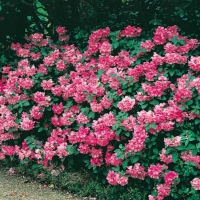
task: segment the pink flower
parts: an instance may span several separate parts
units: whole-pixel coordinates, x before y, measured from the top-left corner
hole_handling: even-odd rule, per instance
[[[167,39],[168,35],[167,34],[167,29],[163,27],[159,26],[155,31],[153,39],[155,44],[156,44],[160,45],[165,43]]]
[[[139,27],[131,26],[130,25],[128,26],[118,34],[123,37],[135,37],[140,36],[140,35],[142,31],[143,30]]]
[[[25,114],[27,113],[23,113],[22,116],[22,120],[20,124],[20,126],[23,130],[28,131],[33,129],[34,128],[34,124],[35,122],[33,120],[29,119],[28,115]]]
[[[107,41],[104,42],[100,45],[99,50],[102,55],[109,55],[110,54],[112,49],[111,44]]]
[[[115,185],[119,184],[123,186],[127,184],[128,182],[128,178],[125,176],[121,176],[120,178],[120,174],[113,172],[115,171],[110,170],[108,173],[107,177],[105,178],[108,180],[109,184],[114,185]]]
[[[26,78],[22,79],[24,78],[19,78],[18,83],[21,88],[28,89],[32,88],[34,85],[34,81],[30,78]]]
[[[175,147],[180,146],[181,138],[183,137],[177,136],[171,139],[172,138],[164,138],[164,142],[166,146],[173,147]]]
[[[119,185],[123,186],[128,184],[128,178],[125,176],[121,176],[117,181]]]
[[[35,33],[36,34],[32,34],[28,37],[33,41],[40,42],[42,40],[43,36],[43,34]]]
[[[4,160],[5,158],[5,157],[4,153],[0,152],[0,160]]]
[[[156,200],[156,198],[154,196],[150,195],[148,196],[149,200]]]
[[[127,118],[128,119],[123,120],[122,125],[129,131],[133,131],[136,124],[136,118],[131,115]]]
[[[147,52],[151,51],[154,46],[155,46],[154,42],[151,41],[151,40],[147,40],[143,42],[141,42],[141,45],[139,45],[147,51]]]
[[[160,160],[165,163],[167,164],[172,163],[172,155],[167,155],[165,154],[166,150],[166,149],[163,148],[162,151],[162,153],[158,155],[160,155]]]
[[[165,183],[169,185],[173,184],[174,179],[177,178],[178,178],[178,174],[174,171],[170,171],[168,172],[164,175],[164,179]]]
[[[41,119],[43,114],[42,111],[41,107],[37,106],[33,106],[30,112],[32,118],[37,119],[37,120]]]
[[[58,26],[56,29],[56,32],[60,35],[62,35],[66,33],[67,31],[65,28],[65,27]]]
[[[111,154],[107,152],[105,157],[106,165],[106,166],[110,165],[117,166],[121,165],[122,161],[122,159],[117,159],[117,157],[116,153],[112,154]]]
[[[52,175],[57,176],[60,174],[59,170],[52,170],[51,173]]]
[[[42,85],[43,90],[51,90],[52,86],[53,86],[53,82],[52,79],[48,79],[50,80],[43,80],[41,83],[41,87]]]
[[[119,105],[117,105],[120,110],[124,112],[127,112],[131,110],[132,108],[133,110],[133,108],[136,103],[135,99],[133,99],[127,96],[126,96],[117,104]]]
[[[39,92],[39,91],[33,94],[33,99],[38,105],[39,106],[43,106],[47,107],[51,104],[49,102],[51,101],[51,97],[49,96],[45,96],[45,93],[43,92]]]
[[[198,72],[199,70],[200,72],[200,56],[191,56],[191,58],[189,62],[188,63],[189,67],[193,70]]]
[[[63,103],[62,102],[58,105],[53,104],[52,109],[54,113],[55,114],[59,115],[60,114],[64,111]]]
[[[104,108],[103,108],[102,104],[100,104],[94,101],[95,102],[91,102],[90,105],[92,111],[95,112],[99,113],[103,111]]]
[[[76,120],[78,123],[87,124],[89,121],[86,115],[85,115],[81,113],[78,115],[77,114]]]
[[[171,189],[169,185],[165,184],[161,184],[156,186],[158,194],[158,197],[165,197],[170,195],[170,189]]]
[[[158,179],[159,179],[163,170],[163,165],[158,164],[156,165],[151,165],[148,169],[148,174],[151,178]]]
[[[181,154],[181,158],[186,162],[194,162],[195,163],[197,168],[200,169],[200,155],[194,155],[193,157],[192,152],[192,150],[190,150],[190,151],[186,153],[187,152],[182,152]]]
[[[192,186],[195,190],[200,190],[200,179],[199,178],[195,178],[190,182]]]
[[[126,174],[130,174],[132,178],[137,178],[143,180],[144,180],[147,174],[147,172],[145,172],[144,167],[139,164],[141,163],[137,163],[132,167],[133,166],[128,166],[126,172]]]
[[[11,167],[8,171],[9,175],[13,175],[15,172],[16,171],[12,168]]]
[[[5,154],[3,155],[13,156],[16,152],[15,151],[15,147],[13,146],[9,146],[3,145],[1,146],[2,152]]]
[[[176,52],[177,47],[174,45],[170,43],[167,43],[164,47],[166,53],[172,53]]]
[[[91,165],[100,167],[101,166],[103,162],[103,158],[98,158],[100,157],[96,158],[91,158],[90,161]]]
[[[138,152],[145,148],[145,144],[144,143],[147,137],[147,134],[144,127],[139,125],[135,125],[133,135],[133,139],[129,140],[127,144],[126,145],[126,150],[127,154],[129,152]]]
[[[44,178],[45,177],[44,173],[41,173],[37,176],[40,178]]]
[[[81,154],[88,154],[90,151],[89,145],[87,144],[80,143],[78,150]]]
[[[63,60],[59,60],[56,64],[56,68],[60,71],[64,71],[66,69],[66,65]]]
[[[101,100],[101,105],[106,109],[110,108],[113,102],[113,100],[108,100],[107,96],[105,95]]]

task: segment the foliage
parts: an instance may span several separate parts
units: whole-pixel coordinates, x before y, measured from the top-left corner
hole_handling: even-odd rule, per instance
[[[161,25],[171,25],[176,24],[184,31],[188,34],[197,34],[198,37],[200,22],[200,10],[198,0],[153,0],[155,1],[147,0],[70,0],[61,0],[57,1],[51,0],[23,0],[19,1],[3,0],[0,3],[0,25],[1,29],[0,42],[5,45],[9,44],[9,40],[22,41],[25,34],[30,34],[36,32],[44,33],[55,39],[55,28],[59,25],[66,26],[72,37],[75,30],[80,29],[88,32],[100,28],[109,26],[113,30],[118,30],[123,28],[128,25],[135,25],[143,27],[146,31]]]
[[[199,44],[198,40],[188,38],[179,34],[177,26],[163,27],[158,27],[152,36],[145,34],[140,37],[142,29],[138,27],[129,26],[121,31],[110,32],[110,28],[100,29],[93,32],[89,37],[87,48],[78,48],[67,43],[69,37],[64,27],[57,27],[58,39],[56,43],[40,34],[36,33],[29,36],[26,44],[12,43],[11,47],[16,53],[13,60],[8,60],[2,70],[3,78],[1,82],[0,111],[0,121],[1,125],[0,134],[1,147],[0,158],[20,159],[20,163],[24,164],[35,162],[51,171],[58,167],[73,167],[77,165],[84,166],[101,176],[102,181],[118,187],[132,182],[139,183],[143,179],[150,194],[149,199],[162,199],[166,197],[172,199],[179,199],[198,198],[199,182],[199,144],[200,136],[199,131],[200,115],[199,104],[200,82],[199,73],[200,69]]]

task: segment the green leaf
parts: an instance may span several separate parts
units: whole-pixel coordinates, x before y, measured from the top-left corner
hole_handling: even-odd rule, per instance
[[[118,75],[114,74],[110,74],[110,77],[116,77]]]
[[[174,163],[178,160],[178,152],[176,151],[175,150],[172,154],[172,159]]]
[[[187,150],[191,150],[196,149],[195,145],[191,144],[189,144],[186,149]]]
[[[122,163],[123,169],[126,169],[128,165],[128,159],[124,160]]]
[[[187,103],[187,105],[192,105],[193,104],[193,100],[189,100]]]
[[[196,153],[198,153],[196,149],[195,148],[192,152],[193,157],[194,156],[198,154]]]
[[[72,106],[73,105],[73,101],[71,100],[67,100],[67,104],[66,104],[65,108],[68,108]]]
[[[74,122],[76,120],[72,117],[70,117],[69,120],[70,122]]]
[[[43,131],[43,127],[40,127],[38,130],[38,132],[42,132]]]
[[[68,145],[66,148],[66,151],[71,155],[76,153],[76,146],[72,145]]]
[[[156,129],[156,124],[154,122],[153,125],[152,123],[150,127],[154,129]]]
[[[183,39],[179,39],[179,43],[182,45],[186,44],[185,43]]]
[[[173,148],[167,148],[166,150],[166,154],[169,154],[175,151]]]
[[[158,149],[154,148],[153,151],[154,154],[158,154]]]
[[[88,116],[89,118],[94,119],[95,117],[95,113],[91,111]]]
[[[90,101],[92,101],[93,97],[94,96],[90,95],[86,97],[88,98],[87,99]]]
[[[22,107],[20,108],[19,109],[19,113],[22,113],[23,109]]]
[[[116,136],[119,136],[122,131],[122,129],[118,129],[116,132]]]
[[[170,40],[172,41],[174,45],[176,45],[178,41],[178,37],[176,36],[172,39]]]
[[[200,123],[200,119],[199,118],[194,120],[195,124],[196,125]]]
[[[177,149],[180,150],[185,150],[185,146],[181,145],[182,146],[178,146]]]
[[[144,109],[149,105],[146,103],[142,103],[141,106],[142,109]]]
[[[115,49],[119,46],[119,42],[114,42],[113,45],[114,50]]]
[[[82,108],[81,111],[84,115],[88,115],[89,111],[89,108],[87,106],[86,108]]]
[[[155,100],[150,101],[149,103],[153,105],[158,105],[160,103],[158,101],[154,99]]]
[[[0,59],[2,63],[5,63],[6,62],[6,58],[5,55],[1,55],[1,58]]]
[[[103,73],[104,75],[104,70],[98,70],[96,77],[99,78],[100,78]]]
[[[83,91],[83,94],[88,94],[88,92],[87,91]]]
[[[131,156],[130,160],[132,164],[137,162],[138,161],[140,157],[137,155],[132,157]]]
[[[132,93],[132,88],[130,88],[129,87],[128,92]]]
[[[31,150],[36,146],[33,144],[29,144],[28,146],[30,149]]]
[[[127,132],[127,131],[123,133],[126,137],[129,137],[130,136],[130,132]]]
[[[23,106],[29,106],[30,104],[28,101],[24,100],[23,102]]]

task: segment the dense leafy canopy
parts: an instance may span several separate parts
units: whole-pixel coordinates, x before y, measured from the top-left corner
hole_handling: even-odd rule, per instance
[[[35,32],[45,32],[52,37],[54,35],[56,26],[61,25],[67,27],[68,30],[73,31],[78,28],[82,30],[90,31],[99,28],[108,26],[114,30],[118,30],[123,28],[128,25],[136,25],[141,27],[144,29],[149,30],[159,25],[177,25],[188,34],[199,32],[200,18],[200,8],[198,5],[198,0],[144,0],[67,0],[61,0],[57,1],[53,0],[21,0],[19,1],[5,0],[0,1],[0,25],[1,31],[0,38],[0,42],[5,43],[6,40],[13,39],[17,41],[21,40],[26,33],[29,34]]]
[[[22,164],[34,161],[47,168],[55,165],[63,166],[74,156],[83,154],[80,160],[96,173],[103,173],[110,185],[127,185],[130,178],[145,180],[148,186],[148,191],[153,191],[148,199],[153,200],[155,197],[181,199],[192,196],[198,200],[199,195],[196,191],[200,189],[199,168],[199,134],[200,112],[199,106],[200,80],[199,76],[200,70],[199,42],[200,8],[197,0],[92,0],[22,0],[18,1],[2,0],[0,4],[0,70],[3,74],[0,84],[0,122],[1,126],[0,133],[0,159],[19,157]],[[183,33],[179,34],[178,25]]]

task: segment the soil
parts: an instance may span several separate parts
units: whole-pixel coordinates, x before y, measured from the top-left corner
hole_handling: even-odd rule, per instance
[[[47,185],[41,184],[36,181],[30,180],[23,176],[18,174],[13,173],[15,174],[10,175],[7,169],[0,169],[0,200],[74,200],[89,199],[87,198],[81,198],[71,194],[69,192],[56,190],[52,189],[53,185]]]

